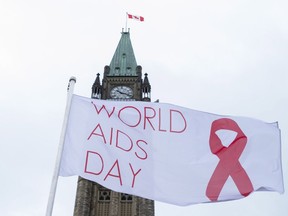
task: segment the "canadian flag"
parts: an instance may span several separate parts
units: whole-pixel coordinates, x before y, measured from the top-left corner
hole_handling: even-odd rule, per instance
[[[138,16],[127,13],[128,18],[130,19],[134,19],[142,22],[143,20],[144,22],[144,17],[140,16]]]

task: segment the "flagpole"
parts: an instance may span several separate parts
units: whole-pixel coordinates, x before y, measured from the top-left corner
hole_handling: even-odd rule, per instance
[[[128,13],[126,11],[126,19],[125,28],[125,32],[127,32],[127,19]]]
[[[64,118],[60,138],[57,156],[56,158],[55,169],[53,174],[48,203],[46,211],[46,216],[50,216],[52,215],[53,207],[56,191],[59,173],[60,167],[61,158],[64,144],[66,130],[67,126],[68,118],[70,110],[73,92],[74,90],[74,86],[76,82],[76,78],[74,77],[69,78],[69,83],[67,89],[67,100],[66,105]]]

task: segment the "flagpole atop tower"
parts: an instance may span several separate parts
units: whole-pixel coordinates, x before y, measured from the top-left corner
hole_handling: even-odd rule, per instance
[[[128,13],[126,11],[126,17],[125,28],[125,32],[127,32],[127,21]]]
[[[52,214],[54,202],[56,191],[58,180],[59,173],[61,160],[65,138],[66,129],[67,129],[68,118],[70,110],[73,92],[74,90],[74,86],[76,82],[76,77],[72,76],[69,80],[69,83],[67,89],[67,100],[66,105],[64,118],[62,127],[62,131],[60,137],[60,138],[56,160],[55,167],[53,175],[52,180],[49,197],[46,212],[46,216],[51,216]]]

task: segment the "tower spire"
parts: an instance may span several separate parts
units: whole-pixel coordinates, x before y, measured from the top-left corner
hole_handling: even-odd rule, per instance
[[[136,70],[137,64],[132,45],[130,38],[130,33],[126,31],[124,33],[122,30],[122,35],[112,59],[110,65],[110,70],[107,76],[137,76]]]
[[[144,80],[142,86],[142,93],[143,101],[151,101],[151,86],[148,79],[148,75],[147,73],[143,74],[145,75]]]
[[[102,91],[102,87],[100,81],[100,75],[101,74],[97,73],[97,76],[94,82],[92,87],[92,91],[91,98],[101,99]]]

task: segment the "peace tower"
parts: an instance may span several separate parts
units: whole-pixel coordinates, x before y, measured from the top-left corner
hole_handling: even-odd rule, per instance
[[[136,60],[130,38],[130,32],[124,32],[122,31],[120,40],[109,66],[105,66],[102,83],[100,81],[100,74],[96,74],[96,79],[92,86],[92,90],[91,97],[96,99],[113,100],[121,101],[122,100],[151,101],[151,86],[149,82],[147,72],[142,77],[142,67],[136,63]],[[115,192],[91,181],[79,177],[77,185],[77,191],[74,212],[74,216],[154,216],[154,201],[127,194]]]

